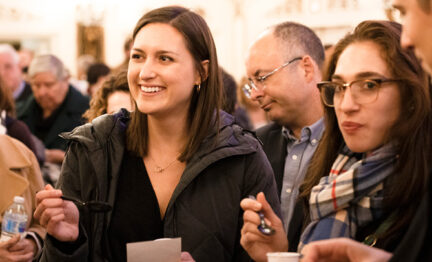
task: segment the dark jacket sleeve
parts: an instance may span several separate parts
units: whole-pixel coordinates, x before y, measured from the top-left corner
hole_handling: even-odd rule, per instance
[[[281,218],[280,202],[279,200],[277,188],[272,168],[261,146],[257,143],[257,151],[249,157],[249,163],[246,172],[247,176],[245,180],[246,188],[245,197],[252,195],[256,196],[257,193],[262,192],[265,194],[267,200],[273,209],[276,214]]]
[[[257,141],[257,152],[250,154],[247,158],[246,167],[244,175],[244,187],[243,198],[253,195],[256,196],[259,192],[263,192],[265,195],[267,200],[277,215],[281,218],[280,204],[278,196],[276,184],[271,166],[264,152]],[[236,252],[236,256],[233,261],[253,261],[240,245],[240,235],[237,242],[238,246],[238,251]],[[243,225],[243,216],[241,214],[239,224],[241,229]]]
[[[62,190],[63,194],[69,196],[81,199],[81,179],[85,173],[82,172],[86,169],[89,169],[90,165],[86,162],[88,161],[85,156],[85,152],[82,145],[72,142],[67,152],[62,168],[61,174],[58,183],[56,187]],[[83,214],[80,209],[79,238],[73,243],[67,243],[61,242],[49,235],[47,235],[41,259],[41,261],[87,261],[89,256],[88,239],[86,230],[83,224]]]
[[[407,231],[401,240],[395,251],[393,256],[389,262],[415,261],[431,261],[432,257],[432,252],[430,248],[432,237],[432,220],[431,215],[432,201],[430,192],[424,194],[416,212],[409,226]]]

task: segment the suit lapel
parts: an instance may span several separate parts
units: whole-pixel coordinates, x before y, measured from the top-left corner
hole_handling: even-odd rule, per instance
[[[274,172],[275,178],[277,185],[279,196],[281,191],[284,173],[284,169],[286,154],[287,154],[286,149],[286,141],[282,133],[281,127],[277,125],[277,128],[270,130],[269,135],[264,144],[265,150],[269,159]]]

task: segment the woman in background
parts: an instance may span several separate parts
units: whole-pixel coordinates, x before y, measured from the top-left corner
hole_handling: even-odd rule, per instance
[[[129,90],[127,79],[127,71],[123,71],[119,73],[111,76],[108,80],[104,82],[101,88],[99,88],[93,96],[90,102],[90,108],[82,115],[89,123],[95,118],[99,116],[107,113],[112,114],[123,108],[127,109],[128,111],[132,111],[133,105],[133,101],[131,96]]]
[[[12,97],[11,92],[0,85],[0,134],[6,134],[14,138],[19,140],[23,143],[36,154],[37,150],[30,131],[28,127],[23,122],[16,119],[15,116],[15,103]]]

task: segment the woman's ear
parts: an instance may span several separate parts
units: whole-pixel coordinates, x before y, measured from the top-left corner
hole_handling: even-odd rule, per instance
[[[201,63],[203,70],[204,75],[202,76],[198,74],[196,81],[196,83],[200,84],[200,83],[204,82],[207,78],[208,76],[209,60],[203,60]]]

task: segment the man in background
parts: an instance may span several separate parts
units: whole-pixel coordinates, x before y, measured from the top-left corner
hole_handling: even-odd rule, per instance
[[[68,83],[68,74],[62,62],[55,55],[42,55],[34,58],[29,67],[29,74],[30,82],[33,94],[24,104],[22,112],[18,114],[18,119],[26,123],[32,133],[44,143],[45,147],[45,161],[59,165],[62,163],[67,145],[65,141],[59,136],[60,133],[70,131],[77,126],[83,124],[82,115],[89,107],[89,100]]]
[[[25,100],[32,94],[32,91],[30,85],[24,81],[21,67],[20,66],[20,61],[19,56],[15,49],[11,45],[5,44],[0,44],[0,85],[4,86],[8,90],[12,93],[15,102],[16,110],[19,113]]]
[[[263,147],[272,166],[281,202],[282,217],[291,247],[295,251],[301,232],[304,219],[303,207],[302,203],[297,203],[297,198],[299,194],[299,187],[302,183],[310,161],[321,138],[324,129],[323,110],[317,85],[322,77],[321,70],[324,60],[324,49],[320,40],[312,30],[303,25],[291,22],[285,22],[272,27],[263,32],[259,38],[249,48],[246,60],[246,68],[249,82],[244,89],[253,101],[257,101],[273,122],[257,130],[257,135],[263,143]]]

